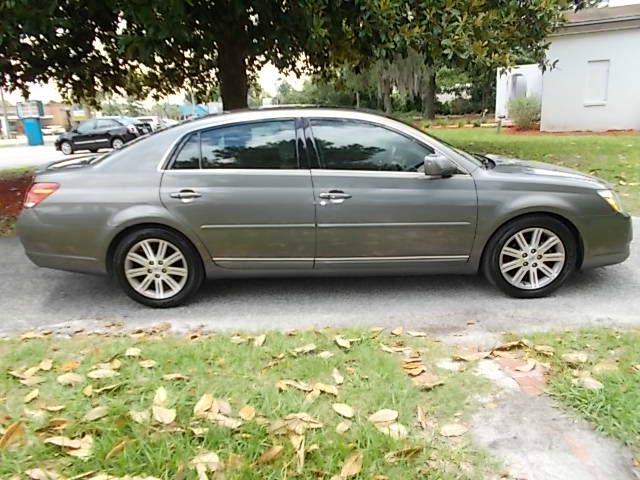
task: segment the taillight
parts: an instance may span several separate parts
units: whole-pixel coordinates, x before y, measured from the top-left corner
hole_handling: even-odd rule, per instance
[[[56,191],[59,187],[59,183],[41,183],[33,183],[26,195],[24,202],[24,208],[31,208],[36,206]]]

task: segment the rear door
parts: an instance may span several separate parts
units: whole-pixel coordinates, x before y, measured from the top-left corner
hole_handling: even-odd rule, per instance
[[[112,136],[111,133],[115,130],[122,127],[122,125],[116,121],[112,119],[96,119],[96,127],[94,133],[94,138],[97,146],[102,147],[111,147],[111,140]]]
[[[89,120],[79,124],[72,139],[74,149],[88,149],[99,148],[99,145],[96,146],[95,132],[96,124],[96,120]]]
[[[475,235],[477,204],[475,184],[471,176],[463,172],[448,178],[432,178],[423,173],[424,156],[436,153],[433,148],[411,137],[382,125],[364,121],[326,118],[310,118],[308,126],[316,155],[317,165],[311,170],[317,204],[317,243],[316,264],[317,268],[330,268],[347,264],[355,266],[412,264],[427,269],[433,266],[467,261]]]
[[[185,138],[162,177],[161,196],[163,203],[183,222],[198,234],[218,265],[229,268],[261,268],[312,269],[315,243],[315,215],[310,170],[300,161],[303,145],[297,118],[278,119],[232,124],[195,132]]]

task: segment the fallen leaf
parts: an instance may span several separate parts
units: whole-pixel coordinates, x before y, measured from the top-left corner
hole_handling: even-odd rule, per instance
[[[79,367],[80,363],[80,362],[76,360],[72,360],[66,362],[62,364],[60,370],[63,372],[70,372],[74,370]]]
[[[583,351],[573,351],[561,355],[561,359],[567,363],[572,366],[577,366],[585,363],[588,361],[589,357],[588,353]]]
[[[635,364],[637,365],[633,365],[632,368],[634,370],[638,373],[640,373],[640,364]]]
[[[351,348],[351,342],[343,337],[339,335],[336,335],[334,339],[336,344],[340,347],[347,350]]]
[[[78,374],[72,372],[68,372],[57,377],[57,382],[63,385],[75,385],[84,381],[84,377]]]
[[[93,386],[90,384],[83,388],[82,393],[87,397],[91,397],[93,394]]]
[[[195,405],[193,411],[195,416],[204,416],[206,412],[210,410],[215,402],[215,399],[212,394],[208,393],[204,393]]]
[[[257,464],[263,464],[268,463],[272,461],[279,456],[283,449],[283,445],[274,445],[261,454],[256,461]]]
[[[404,328],[403,326],[399,326],[391,330],[391,334],[395,336],[401,336],[404,332]]]
[[[156,391],[154,395],[153,401],[153,405],[162,406],[166,403],[168,395],[166,389],[163,387],[159,387]]]
[[[316,350],[317,348],[315,344],[312,343],[308,344],[295,348],[292,350],[294,354],[304,354],[312,352]]]
[[[314,389],[317,389],[322,392],[336,396],[338,395],[338,391],[336,386],[322,383],[315,383],[314,385]]]
[[[441,427],[440,434],[445,437],[456,437],[461,436],[468,431],[468,427],[462,424],[458,423],[453,423],[451,424],[447,424]]]
[[[55,418],[50,420],[47,424],[37,429],[36,432],[58,432],[63,430],[72,422],[65,418]]]
[[[29,479],[34,480],[57,480],[61,478],[60,475],[55,472],[50,470],[46,470],[39,468],[30,469],[25,471],[25,473]]]
[[[50,412],[56,413],[64,409],[65,409],[65,405],[53,405],[49,406],[45,406],[44,409]]]
[[[385,461],[392,463],[402,460],[406,459],[411,458],[421,453],[425,448],[421,446],[417,446],[413,447],[406,448],[399,450],[390,452],[384,455]]]
[[[419,388],[425,390],[429,390],[436,387],[445,384],[436,374],[426,370],[419,375],[412,378],[413,383]]]
[[[470,351],[466,352],[459,352],[451,357],[455,360],[459,360],[467,362],[472,362],[480,360],[489,357],[491,354],[491,352],[485,351]]]
[[[141,349],[137,347],[129,347],[125,352],[125,356],[130,357],[140,357],[142,353]]]
[[[119,373],[111,369],[103,368],[98,368],[100,369],[93,370],[87,373],[87,377],[94,379],[99,379],[110,378],[119,375]]]
[[[534,359],[530,359],[524,364],[520,365],[515,368],[516,371],[521,372],[529,372],[535,369],[537,363]]]
[[[274,421],[270,428],[270,431],[275,434],[284,434],[289,432],[293,432],[302,435],[308,429],[318,429],[322,427],[322,423],[312,417],[306,413],[302,412],[287,415],[281,419]]]
[[[358,475],[362,469],[363,461],[363,454],[359,451],[355,451],[346,458],[341,470],[340,475],[341,478],[346,478],[353,477]]]
[[[25,431],[23,422],[16,422],[8,426],[1,438],[0,439],[0,451],[5,449],[11,445],[19,442],[23,439]]]
[[[163,380],[169,381],[178,380],[188,380],[189,376],[179,373],[172,373],[170,374],[166,374],[162,376]]]
[[[252,421],[256,414],[256,411],[254,407],[247,405],[246,405],[240,409],[238,413],[238,415],[242,420],[247,421]]]
[[[339,415],[346,418],[352,418],[354,415],[354,411],[352,407],[346,404],[342,403],[334,403],[332,406],[333,410]]]
[[[398,412],[394,410],[388,409],[382,409],[369,416],[369,421],[375,424],[387,424],[395,421],[398,417]]]
[[[25,395],[23,400],[25,404],[29,403],[34,400],[39,396],[39,388],[38,390],[37,388],[33,390],[26,395]]]
[[[348,431],[351,427],[352,426],[352,422],[348,421],[342,421],[337,424],[336,429],[335,429],[338,434],[343,434]]]
[[[78,449],[82,447],[81,439],[72,439],[67,437],[61,436],[54,436],[45,439],[43,443],[52,444],[61,447],[74,449]]]
[[[104,417],[108,414],[108,408],[105,406],[100,406],[93,408],[86,413],[83,418],[83,421],[94,421]]]
[[[417,421],[420,426],[423,430],[426,430],[427,426],[427,419],[426,414],[419,404],[417,407],[417,414],[416,412],[417,417]]]
[[[300,382],[293,380],[279,380],[276,385],[279,390],[286,391],[288,387],[292,387],[302,391],[309,392],[313,391],[313,387],[308,384],[304,382]]]
[[[80,448],[74,449],[70,449],[66,450],[66,453],[71,456],[78,458],[85,459],[91,456],[93,444],[93,439],[90,435],[86,435],[79,440],[81,444]]]
[[[254,346],[259,347],[263,346],[265,342],[266,338],[266,334],[262,334],[255,337],[253,342]]]
[[[421,331],[407,330],[407,334],[410,336],[415,337],[426,337],[427,335],[427,333],[423,331]]]
[[[300,435],[293,432],[289,432],[288,437],[292,446],[296,452],[296,470],[298,474],[301,474],[303,471],[305,459],[305,439],[304,435]]]
[[[158,422],[166,425],[170,424],[175,420],[176,416],[176,409],[169,409],[159,405],[153,405],[152,410],[154,419]]]
[[[122,452],[124,448],[129,441],[129,439],[125,437],[118,441],[105,456],[105,460],[107,460],[117,455]]]
[[[333,357],[334,355],[332,352],[328,351],[323,351],[319,353],[318,352],[318,357],[322,358],[323,359],[327,359]]]
[[[219,426],[233,430],[237,429],[242,425],[242,421],[238,419],[229,417],[225,415],[221,414],[216,414],[214,420]]]
[[[143,360],[139,362],[140,367],[147,369],[149,369],[155,367],[157,364],[157,362],[153,360],[147,359],[149,360]]]
[[[43,377],[39,376],[34,376],[19,380],[19,382],[23,385],[30,387],[40,384],[45,382],[47,380]]]
[[[336,368],[334,368],[332,372],[332,377],[336,385],[340,385],[343,384],[344,380],[344,378]]]
[[[191,466],[195,467],[199,480],[208,480],[207,472],[215,472],[223,469],[223,464],[216,453],[212,452],[208,452],[197,455],[190,462]]]
[[[574,383],[590,390],[595,391],[600,390],[604,388],[603,384],[594,378],[590,376],[583,376],[573,380]]]
[[[408,433],[407,428],[403,425],[399,423],[395,422],[390,424],[375,424],[376,428],[381,432],[395,439],[401,439],[407,437]]]
[[[524,346],[524,343],[520,340],[515,340],[517,341],[512,341],[504,343],[501,343],[493,347],[491,351],[492,353],[498,351],[506,351],[510,350]]]
[[[196,436],[201,437],[205,436],[209,431],[209,428],[204,427],[191,427],[190,429],[192,433]]]
[[[38,364],[38,368],[43,371],[47,371],[51,370],[53,365],[53,361],[50,359],[44,359]]]
[[[535,345],[533,349],[539,353],[549,356],[552,356],[554,353],[554,348],[548,345]]]
[[[138,411],[134,410],[130,410],[132,411],[129,411],[129,416],[137,423],[143,424],[148,422],[150,418],[150,414],[148,410]]]
[[[311,392],[308,393],[305,397],[304,403],[306,404],[310,404],[314,402],[319,396],[321,392],[317,387],[314,387]]]

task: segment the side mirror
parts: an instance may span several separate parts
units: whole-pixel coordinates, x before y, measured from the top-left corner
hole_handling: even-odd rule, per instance
[[[424,171],[425,175],[430,176],[443,178],[447,178],[452,176],[458,172],[458,167],[445,156],[437,154],[434,154],[425,156],[424,161]]]

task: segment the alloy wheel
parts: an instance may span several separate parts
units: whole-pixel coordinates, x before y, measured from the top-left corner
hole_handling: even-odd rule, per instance
[[[60,147],[63,154],[68,155],[72,153],[72,148],[69,142],[63,142]]]
[[[161,300],[173,297],[183,289],[187,281],[189,273],[188,265],[185,256],[174,244],[162,239],[148,238],[133,245],[125,255],[124,271],[127,281],[135,291],[148,298]]]
[[[499,267],[502,275],[506,281],[517,288],[527,290],[533,290],[542,288],[554,281],[561,273],[565,264],[566,258],[565,246],[559,236],[545,228],[534,227],[521,230],[510,237],[505,243],[500,252],[499,259]]]
[[[114,139],[112,143],[112,147],[115,149],[121,149],[124,144],[124,143],[121,139],[117,138],[115,139]]]

